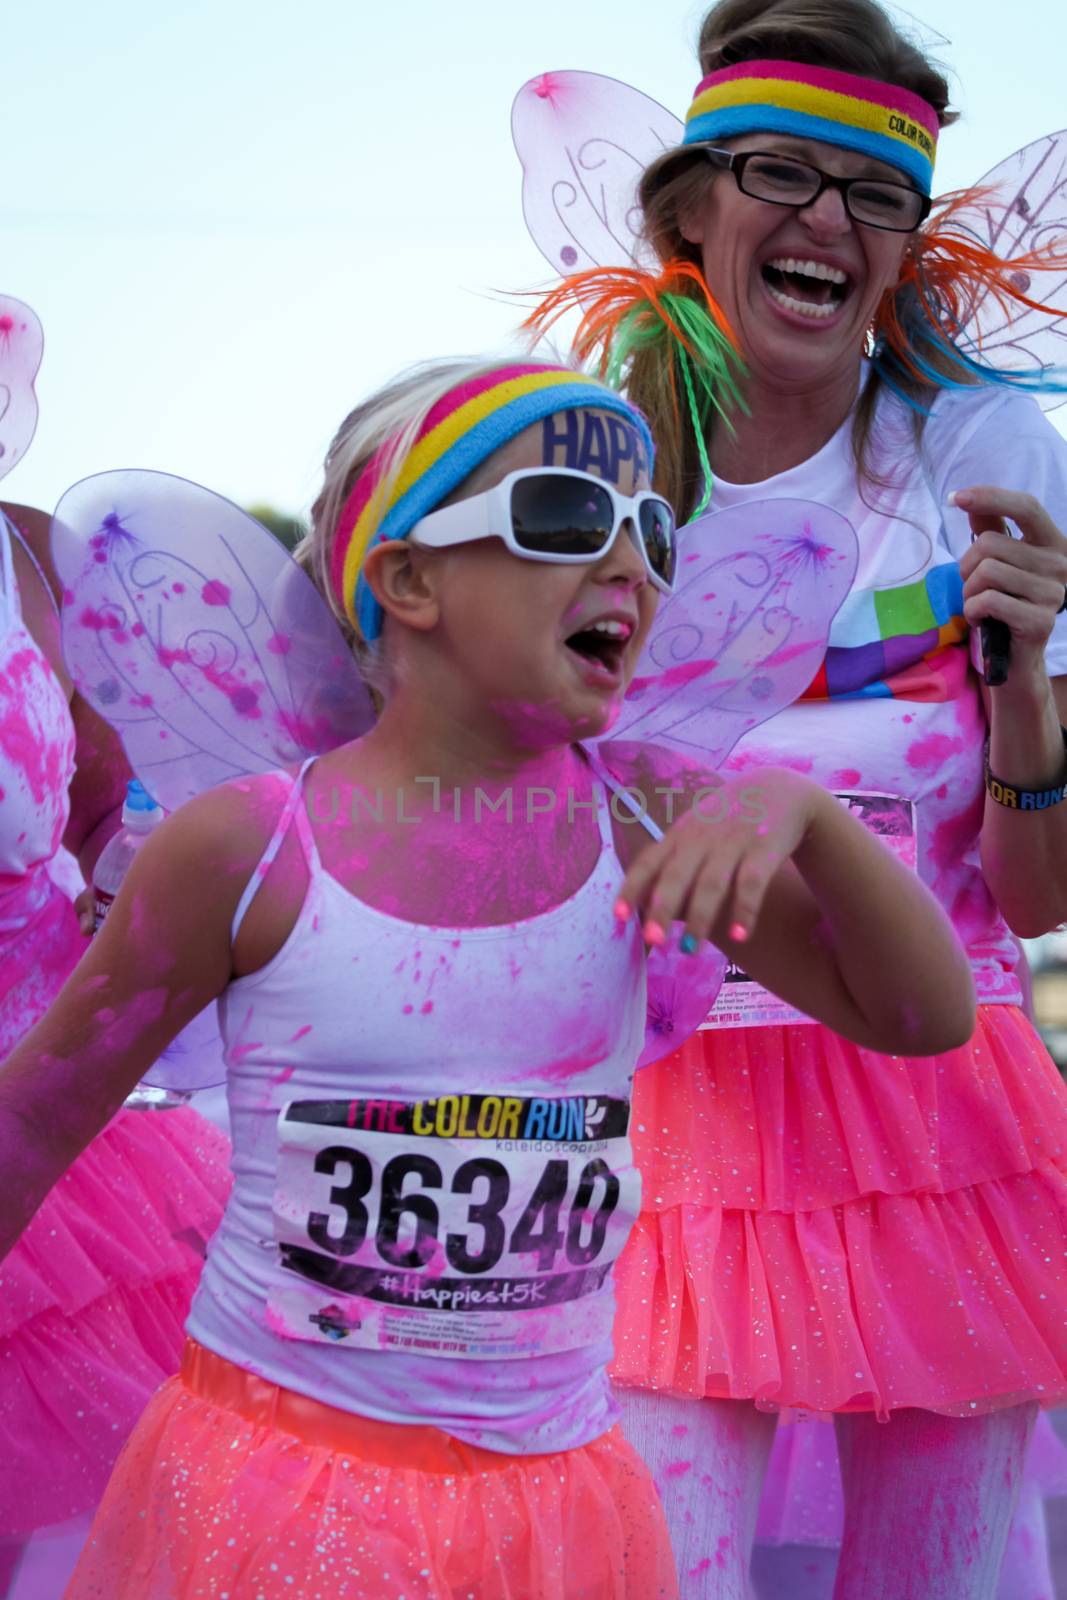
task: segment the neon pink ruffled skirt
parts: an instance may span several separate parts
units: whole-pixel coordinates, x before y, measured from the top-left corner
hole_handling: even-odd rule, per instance
[[[275,1386],[190,1342],[180,1374],[158,1392],[123,1451],[66,1595],[66,1600],[201,1600],[229,1595],[235,1600],[367,1600],[371,1597],[440,1600],[676,1600],[677,1585],[665,1522],[647,1470],[616,1428],[581,1448],[549,1455],[515,1457],[467,1446],[428,1425],[399,1426],[361,1418]]]
[[[0,1538],[21,1539],[40,1527],[82,1514],[96,1506],[123,1443],[158,1385],[178,1370],[184,1341],[184,1322],[202,1266],[206,1243],[218,1224],[230,1185],[228,1141],[218,1129],[188,1107],[163,1111],[124,1111],[99,1135],[53,1189],[14,1250],[0,1265]]]
[[[643,1212],[617,1267],[616,1381],[682,1395],[751,1398],[764,1407],[826,1412],[916,1407],[955,1416],[1035,1400],[1048,1407],[1067,1397],[1067,1090],[1029,1022],[1014,1005],[982,1006],[975,1035],[966,1047],[931,1058],[879,1057],[814,1024],[698,1033],[681,1051],[638,1074],[633,1123],[643,1186]]]

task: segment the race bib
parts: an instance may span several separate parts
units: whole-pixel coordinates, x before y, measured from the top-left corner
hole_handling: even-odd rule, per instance
[[[274,1217],[279,1260],[268,1301],[273,1327],[285,1336],[358,1348],[403,1349],[426,1356],[515,1358],[581,1347],[609,1337],[614,1307],[608,1277],[639,1210],[640,1183],[628,1142],[629,1102],[605,1096],[546,1099],[473,1092],[411,1102],[385,1099],[292,1102],[281,1112]]]
[[[714,1006],[700,1030],[727,1028],[811,1024],[813,1020],[758,984],[740,967],[730,962]],[[903,864],[915,872],[917,861],[914,803],[906,798],[856,791],[844,791],[834,796],[886,844]]]

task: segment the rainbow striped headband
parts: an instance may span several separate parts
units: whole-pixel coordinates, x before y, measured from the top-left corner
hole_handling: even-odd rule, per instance
[[[650,473],[654,457],[653,439],[643,416],[622,397],[575,370],[532,363],[498,368],[462,383],[443,396],[429,411],[384,498],[375,491],[395,465],[396,439],[387,440],[376,452],[351,490],[340,517],[331,560],[331,581],[345,612],[369,643],[380,635],[384,615],[361,573],[367,553],[380,541],[405,537],[414,525],[458,487],[487,458],[531,424],[558,412],[595,408],[617,413],[637,430],[646,450]]]
[[[716,71],[700,81],[687,116],[683,144],[706,143],[752,132],[775,132],[813,139],[860,151],[905,173],[927,197],[931,193],[939,123],[934,109],[917,95],[886,83],[838,71],[785,61],[751,61]]]

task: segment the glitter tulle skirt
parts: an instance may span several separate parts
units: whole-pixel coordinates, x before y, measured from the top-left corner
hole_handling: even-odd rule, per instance
[[[0,1540],[22,1540],[37,1529],[83,1514],[96,1506],[120,1448],[154,1390],[178,1369],[184,1340],[184,1322],[203,1263],[206,1243],[218,1225],[230,1186],[229,1142],[219,1130],[189,1108],[161,1111],[122,1111],[62,1176],[0,1268]],[[48,1008],[86,948],[72,905],[58,887],[29,880],[21,886],[24,916],[15,917],[17,891],[9,891],[3,905],[12,925],[0,937],[0,1061]]]
[[[678,1591],[665,1523],[647,1470],[616,1428],[575,1450],[540,1456],[506,1456],[462,1444],[431,1426],[398,1426],[360,1418],[273,1385],[190,1342],[180,1374],[156,1394],[120,1457],[65,1600],[201,1600],[230,1593],[234,1600],[366,1600],[372,1596],[436,1600],[674,1600]]]
[[[617,1267],[616,1381],[682,1395],[748,1398],[765,1407],[827,1412],[917,1407],[955,1416],[1035,1400],[1049,1407],[1067,1396],[1067,1090],[1030,1024],[1016,1006],[983,1006],[970,1044],[932,1058],[885,1057],[859,1048],[815,1024],[698,1033],[681,1051],[638,1074],[634,1108],[635,1149],[643,1180],[643,1212]]]
[[[97,1137],[57,1184],[0,1270],[0,1537],[16,1538],[89,1510],[98,1502],[121,1446],[160,1382],[178,1370],[184,1339],[184,1323],[203,1263],[206,1242],[219,1223],[230,1183],[228,1142],[222,1133],[191,1109],[124,1111]]]

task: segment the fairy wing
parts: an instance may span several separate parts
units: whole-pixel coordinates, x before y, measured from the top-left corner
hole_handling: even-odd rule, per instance
[[[615,79],[587,72],[546,72],[522,85],[512,108],[512,137],[523,169],[523,209],[530,234],[554,270],[564,275],[598,265],[647,264],[653,256],[640,238],[636,187],[642,171],[660,152],[679,143],[684,129],[678,119],[659,103]]]
[[[660,606],[617,721],[597,744],[597,754],[611,769],[613,748],[633,743],[665,749],[710,773],[717,769],[743,735],[795,701],[809,685],[823,663],[832,620],[853,584],[858,554],[854,529],[844,517],[824,506],[796,499],[758,502],[701,517],[681,531],[677,588]],[[707,943],[693,957],[680,954],[677,943],[649,954],[645,1044],[638,1065],[645,1066],[678,1048],[699,1026],[711,1009],[725,973],[726,956]]]
[[[1067,129],[1036,140],[1004,160],[975,185],[979,198],[953,215],[950,225],[966,233],[999,256],[1009,258],[1055,246],[1062,256],[1067,249]],[[970,308],[966,334],[979,347],[984,360],[1000,368],[1037,374],[1043,368],[1067,365],[1067,270],[1031,275],[1020,270],[1015,286],[1043,304],[1036,310],[1011,301],[1002,305],[993,293],[985,291]],[[1036,397],[1045,409],[1053,409],[1067,399],[1062,393],[1038,393]]]
[[[318,591],[275,538],[234,504],[186,480],[156,472],[129,470],[91,476],[68,489],[57,508],[52,527],[53,558],[63,587],[63,647],[69,670],[82,695],[119,733],[132,769],[166,809],[172,810],[192,796],[229,778],[293,764],[358,736],[374,721],[370,697],[344,638]]]
[[[7,296],[0,296],[0,477],[6,475],[24,455],[32,440],[37,425],[38,411],[34,382],[43,354],[43,332],[36,314],[26,304]]]
[[[810,685],[822,662],[833,617],[852,586],[857,563],[857,541],[851,524],[840,514],[815,502],[782,499],[756,502],[700,517],[681,531],[676,590],[661,603],[618,718],[599,743],[625,741],[665,747],[713,772],[743,735],[790,704]]]

